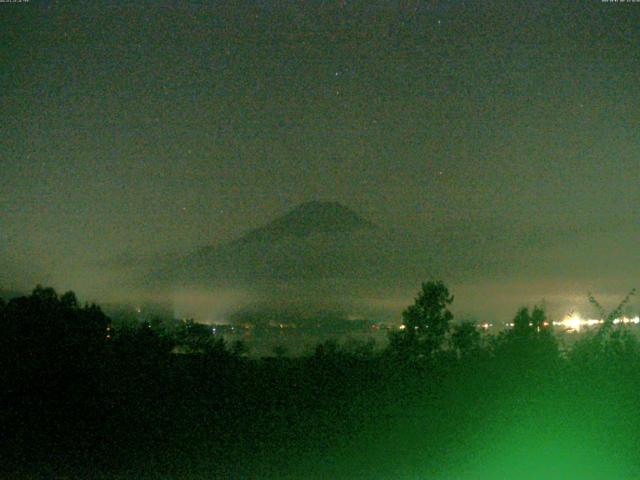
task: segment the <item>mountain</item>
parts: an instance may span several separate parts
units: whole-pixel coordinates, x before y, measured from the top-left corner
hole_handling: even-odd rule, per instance
[[[337,202],[328,202],[312,201],[301,204],[283,216],[272,221],[263,227],[255,229],[242,236],[238,241],[242,243],[269,241],[276,241],[281,238],[286,237],[304,238],[313,235],[321,234],[338,235],[364,229],[375,229],[376,225],[364,219],[347,207]]]
[[[162,278],[179,285],[215,286],[221,283],[251,285],[273,282],[292,284],[310,280],[356,278],[360,280],[383,274],[389,266],[389,258],[397,249],[385,231],[340,203],[314,201],[301,204],[288,212],[226,244],[205,247],[176,261],[162,272]]]
[[[212,322],[225,322],[242,315],[259,316],[294,316],[301,318],[326,318],[373,315],[377,318],[394,318],[398,315],[397,294],[434,272],[425,270],[431,263],[430,249],[420,247],[425,239],[404,231],[390,230],[377,225],[342,204],[334,202],[309,202],[302,204],[229,242],[206,246],[167,262],[153,274],[150,287],[155,290],[171,289],[176,317],[192,317]]]

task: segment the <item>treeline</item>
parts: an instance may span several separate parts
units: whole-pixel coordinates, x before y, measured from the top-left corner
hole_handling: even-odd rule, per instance
[[[612,323],[629,297],[612,313],[601,312],[605,323],[564,350],[560,348],[543,308],[521,309],[514,318],[513,328],[490,337],[471,322],[455,323],[449,308],[454,298],[442,282],[424,283],[413,304],[404,311],[402,328],[392,333],[385,349],[354,340],[322,342],[308,356],[288,357],[277,351],[270,358],[250,358],[241,342],[229,344],[206,327],[189,321],[170,328],[162,322],[115,326],[97,305],[80,304],[72,291],[59,296],[53,289],[38,287],[29,295],[0,303],[0,370],[3,385],[1,410],[3,475],[90,478],[426,478],[537,478],[555,472],[584,472],[578,477],[564,475],[556,478],[624,478],[623,472],[640,473],[640,468],[634,446],[640,439],[640,414],[635,404],[640,396],[640,343],[628,326]],[[496,464],[493,447],[511,452]]]

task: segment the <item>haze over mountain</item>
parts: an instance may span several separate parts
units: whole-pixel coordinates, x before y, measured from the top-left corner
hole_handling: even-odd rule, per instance
[[[634,267],[627,252],[633,252],[633,226],[619,225],[616,242],[607,244],[610,254],[602,257],[591,254],[605,243],[597,231],[579,232],[560,226],[545,227],[500,217],[479,223],[471,217],[463,222],[436,217],[414,222],[410,227],[369,221],[368,216],[381,220],[380,216],[370,209],[365,217],[342,203],[311,201],[256,222],[259,226],[228,240],[199,247],[182,246],[148,255],[133,250],[114,255],[107,250],[96,252],[103,260],[60,263],[57,276],[32,275],[20,283],[16,282],[28,269],[20,268],[14,252],[6,251],[0,274],[15,281],[0,284],[12,291],[28,291],[37,283],[52,284],[60,290],[73,289],[86,298],[99,302],[138,304],[145,303],[172,304],[175,316],[196,318],[202,321],[225,322],[239,312],[248,312],[252,315],[270,312],[304,313],[308,316],[330,313],[335,316],[368,316],[397,320],[412,298],[421,281],[431,278],[443,279],[457,296],[453,307],[457,314],[474,318],[509,320],[520,305],[546,302],[552,315],[562,316],[570,309],[587,312],[586,291],[595,291],[604,302],[613,304],[630,284],[627,279]],[[566,281],[564,273],[568,270],[581,273],[581,281]],[[588,263],[576,263],[572,251],[591,258]],[[612,269],[623,275],[604,277]],[[601,290],[606,279],[611,291]],[[423,205],[422,211],[429,212],[429,205]]]
[[[227,243],[207,246],[174,262],[160,273],[163,280],[180,285],[212,286],[217,284],[252,283],[258,284],[285,283],[289,284],[301,281],[352,279],[364,280],[377,276],[386,276],[393,261],[397,260],[400,250],[390,233],[370,222],[340,203],[314,201],[301,204],[287,213]]]
[[[376,225],[340,203],[311,201],[299,205],[286,213],[231,241],[217,245],[210,245],[172,261],[154,274],[154,280],[181,293],[177,295],[178,311],[189,310],[188,304],[205,303],[199,311],[211,310],[222,302],[205,302],[206,292],[226,292],[225,315],[237,308],[253,307],[258,308],[317,311],[342,310],[353,312],[354,308],[362,313],[364,300],[377,285],[381,287],[392,279],[406,274],[409,263],[406,244],[400,235]]]
[[[536,288],[525,297],[518,287],[508,287],[502,279],[512,266],[522,261],[514,244],[526,244],[526,237],[541,237],[543,232],[507,224],[489,224],[480,229],[466,224],[450,225],[435,222],[421,227],[421,234],[409,229],[385,228],[375,224],[341,203],[312,201],[304,203],[230,241],[206,246],[173,258],[154,270],[149,290],[171,292],[177,316],[191,316],[211,321],[225,321],[240,311],[259,312],[306,312],[310,315],[339,311],[348,316],[372,315],[381,318],[399,318],[400,312],[410,301],[420,282],[430,278],[442,278],[459,293],[456,305],[462,312],[483,317],[496,309],[497,305],[506,305],[504,320],[522,303],[538,302],[545,298],[556,304],[557,299]],[[485,288],[477,288],[473,283],[479,272],[492,275],[494,281]],[[532,276],[546,266],[541,263],[518,266]],[[484,253],[488,245],[496,252],[490,255]]]

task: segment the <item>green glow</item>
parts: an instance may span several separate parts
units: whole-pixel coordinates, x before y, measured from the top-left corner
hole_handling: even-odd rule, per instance
[[[599,392],[580,391],[562,395],[560,388],[550,389],[542,395],[520,392],[518,396],[511,396],[508,403],[487,412],[480,431],[468,436],[469,444],[460,452],[452,456],[450,464],[454,466],[454,473],[450,478],[463,480],[506,479],[526,480],[531,479],[581,479],[625,479],[638,478],[632,427],[626,420],[625,409],[632,407],[615,401],[613,396]],[[530,390],[534,392],[534,385],[529,385]]]

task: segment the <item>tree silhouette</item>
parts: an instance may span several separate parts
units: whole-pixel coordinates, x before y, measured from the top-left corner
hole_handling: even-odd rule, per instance
[[[409,306],[402,314],[403,318],[401,330],[393,333],[390,338],[390,348],[403,355],[423,355],[429,358],[441,350],[450,328],[450,323],[454,316],[447,307],[454,301],[443,281],[429,281],[424,283],[413,305]]]
[[[65,308],[69,309],[73,309],[78,308],[79,304],[76,296],[74,292],[70,291],[64,293],[60,298],[60,304]]]
[[[477,327],[476,323],[472,321],[466,321],[459,324],[454,325],[451,337],[451,344],[461,358],[463,358],[476,353],[480,351],[481,347],[481,334]]]
[[[523,337],[548,334],[552,331],[551,322],[547,322],[546,313],[543,308],[536,305],[530,313],[526,306],[519,309],[513,321],[513,334],[519,337]]]
[[[250,349],[248,345],[242,340],[235,340],[231,346],[231,353],[233,356],[239,358],[248,355]]]
[[[520,308],[514,318],[512,329],[501,332],[493,342],[493,351],[495,355],[517,370],[535,370],[548,372],[553,364],[560,359],[560,351],[556,340],[552,333],[551,324],[547,319],[546,313],[542,307],[534,306],[531,313],[527,307]]]
[[[63,401],[66,386],[91,378],[93,369],[102,364],[107,350],[107,330],[110,320],[96,304],[79,307],[75,293],[68,292],[59,297],[54,289],[37,286],[30,295],[12,298],[2,309],[0,317],[0,374],[7,390],[20,391],[46,392],[50,401]],[[53,393],[51,385],[56,385]]]
[[[173,339],[161,334],[154,330],[148,322],[144,322],[132,329],[123,329],[119,330],[111,343],[111,350],[121,357],[155,359],[168,355],[175,345]]]
[[[105,345],[106,329],[110,322],[109,318],[95,304],[79,307],[77,299],[73,292],[68,292],[59,297],[53,288],[45,288],[38,285],[29,296],[18,297],[11,300],[3,310],[3,337],[6,343],[5,352],[9,351],[18,358],[25,356],[31,359],[38,357],[45,363],[47,358],[94,353]]]

